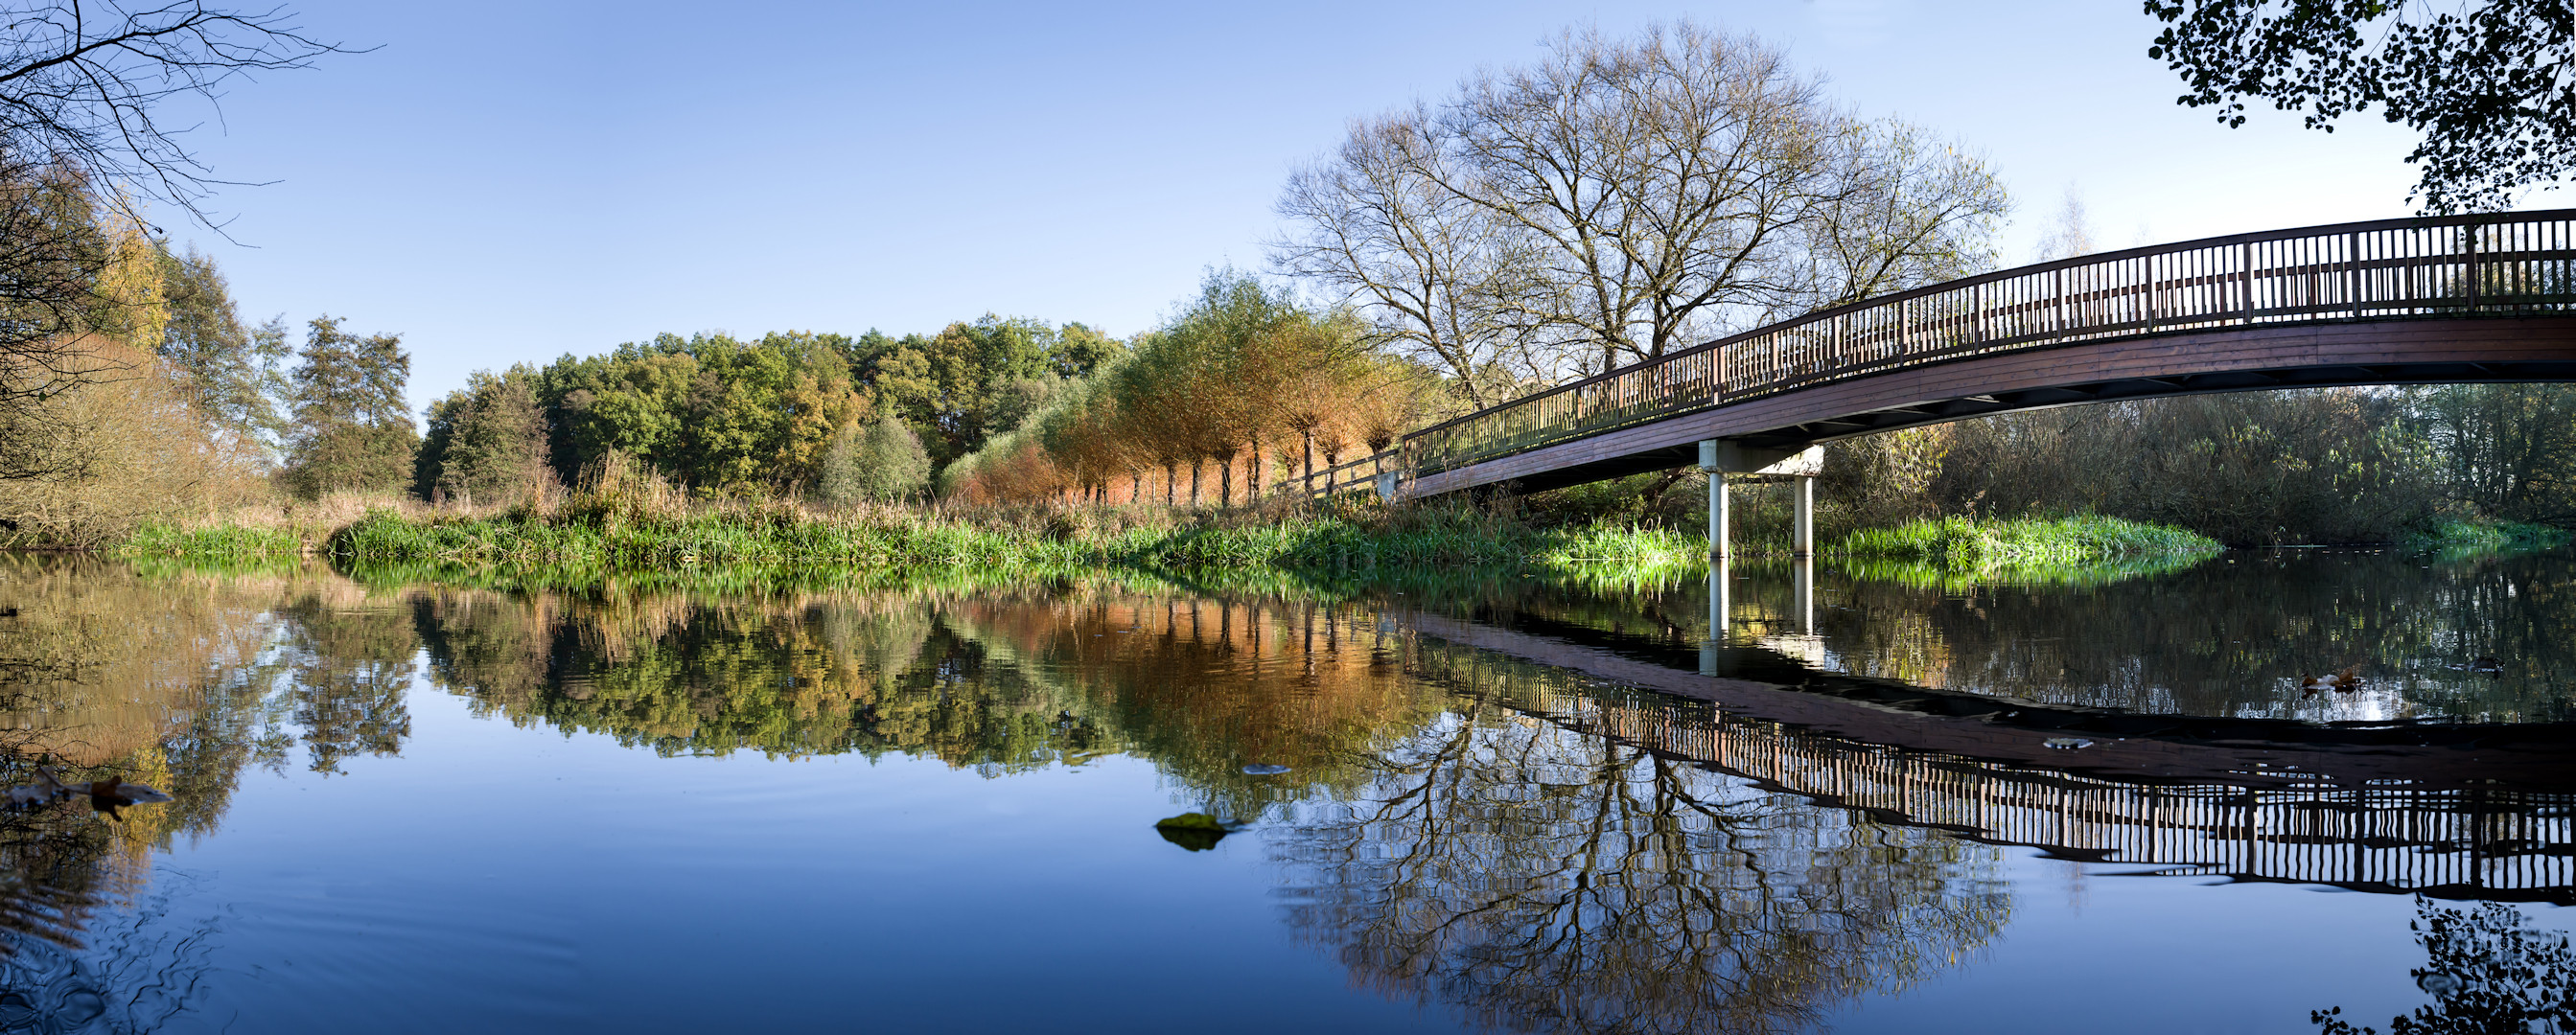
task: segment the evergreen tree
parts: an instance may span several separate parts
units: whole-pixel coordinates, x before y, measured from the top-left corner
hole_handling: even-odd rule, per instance
[[[399,335],[381,334],[363,337],[340,329],[340,320],[325,315],[312,320],[289,385],[294,431],[282,480],[291,491],[310,499],[332,491],[398,491],[412,478],[418,437],[403,394],[409,371],[409,356],[401,350]]]

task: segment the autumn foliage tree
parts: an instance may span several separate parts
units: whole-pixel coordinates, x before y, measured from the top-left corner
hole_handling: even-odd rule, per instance
[[[1185,467],[1190,505],[1202,503],[1213,473],[1215,502],[1229,507],[1238,501],[1237,475],[1247,481],[1239,498],[1253,501],[1283,466],[1311,476],[1320,447],[1328,466],[1357,441],[1388,438],[1418,415],[1425,399],[1419,370],[1370,348],[1365,330],[1349,313],[1306,306],[1287,290],[1231,270],[1214,272],[1176,316],[1139,339],[1133,350],[1070,384],[1025,424],[959,461],[945,481],[949,494],[972,499],[1014,499],[1066,494],[1105,501],[1122,478],[1130,501],[1143,500],[1146,475],[1160,473],[1166,502],[1178,502]]]

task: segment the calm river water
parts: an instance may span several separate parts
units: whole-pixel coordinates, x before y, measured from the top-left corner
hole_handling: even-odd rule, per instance
[[[2170,571],[2062,573],[2045,581],[1758,567],[1677,586],[1466,575],[1374,586],[1260,575],[930,581],[858,588],[633,583],[566,593],[447,588],[307,572],[216,575],[55,558],[0,557],[0,664],[19,777],[41,753],[170,790],[177,800],[102,814],[85,799],[0,816],[0,1031],[726,1031],[2301,1032],[2319,1009],[2384,1030],[2395,1013],[2456,1010],[2521,967],[2569,981],[2550,958],[2576,890],[2576,556],[2486,558],[2310,551],[2229,555]],[[1225,821],[1231,833],[1155,826],[1185,812]]]

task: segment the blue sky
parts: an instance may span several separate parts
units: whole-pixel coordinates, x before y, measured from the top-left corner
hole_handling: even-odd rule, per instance
[[[2143,53],[2156,28],[2134,0],[1958,4],[1916,0],[1771,0],[1697,3],[1331,2],[1282,5],[404,3],[304,0],[293,7],[312,34],[379,49],[236,85],[192,142],[220,176],[270,185],[229,189],[214,202],[239,244],[165,218],[165,228],[217,256],[247,317],[341,315],[352,330],[401,332],[413,354],[416,404],[459,386],[470,370],[603,350],[662,331],[925,331],[987,313],[1089,323],[1121,336],[1149,327],[1215,263],[1260,268],[1282,178],[1335,143],[1349,119],[1445,92],[1475,68],[1527,61],[1557,29],[1591,23],[1617,33],[1684,16],[1779,43],[1859,113],[1911,119],[1988,156],[2020,202],[2005,258],[2024,262],[2069,188],[2080,194],[2106,247],[2407,213],[2409,134],[2374,122],[2318,134],[2272,112],[2235,131],[2174,103],[2180,82]]]

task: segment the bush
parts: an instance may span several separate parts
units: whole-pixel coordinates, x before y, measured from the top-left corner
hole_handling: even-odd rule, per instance
[[[826,502],[842,506],[862,502],[892,503],[916,497],[928,484],[932,464],[927,451],[908,425],[890,414],[872,424],[847,426],[836,434],[822,464],[816,487],[818,495]]]

